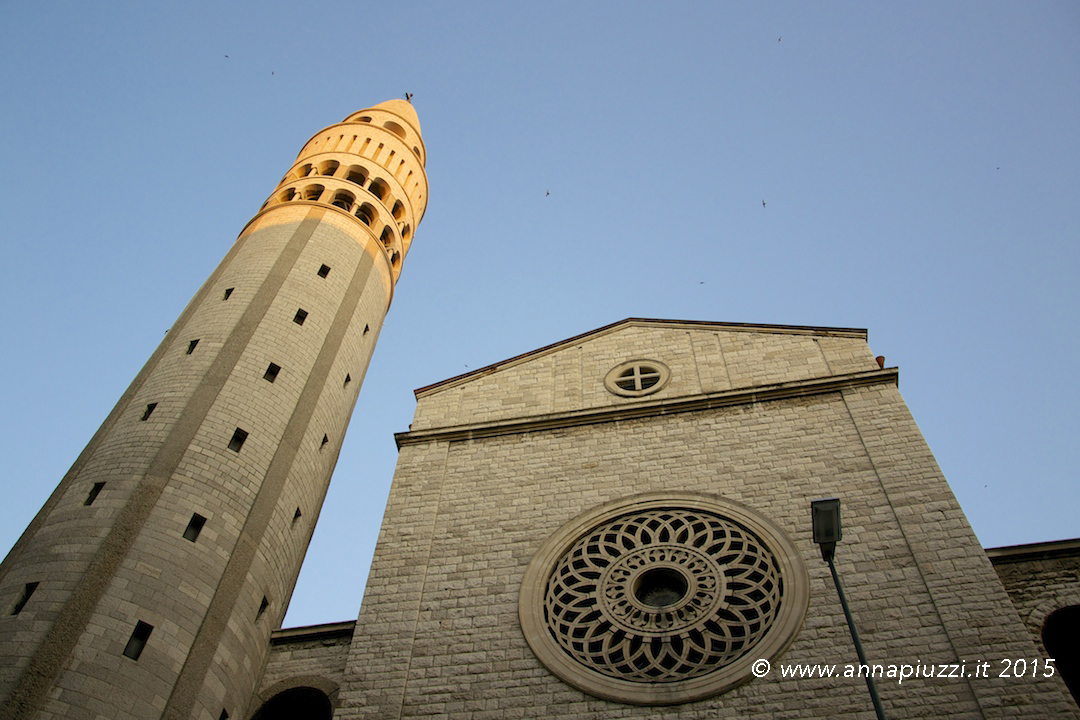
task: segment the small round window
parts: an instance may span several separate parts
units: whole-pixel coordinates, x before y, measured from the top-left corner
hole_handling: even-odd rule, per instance
[[[666,365],[654,360],[633,360],[621,364],[609,371],[605,378],[605,387],[614,394],[627,397],[637,397],[647,395],[658,391],[666,384],[670,377],[670,371]]]

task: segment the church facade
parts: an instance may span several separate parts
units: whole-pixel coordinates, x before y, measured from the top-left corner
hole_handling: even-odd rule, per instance
[[[1075,668],[1080,552],[1077,541],[985,551],[979,544],[897,389],[898,373],[871,355],[864,330],[631,318],[416,391],[417,409],[409,432],[398,433],[399,460],[358,620],[275,632],[291,592],[361,379],[426,198],[423,146],[412,105],[391,100],[317,133],[0,568],[0,592],[13,609],[0,623],[0,694],[4,717],[361,718],[871,717],[865,674],[873,674],[887,717],[1080,717],[1066,681]],[[831,576],[811,533],[810,503],[818,498],[840,498],[843,526],[835,560],[868,657],[861,668]]]
[[[278,636],[261,699],[267,701],[308,668],[322,668],[340,717],[867,717],[873,711],[863,677],[782,677],[784,667],[859,665],[832,580],[811,535],[810,502],[821,497],[841,497],[844,527],[836,558],[870,663],[883,666],[876,684],[888,717],[1071,717],[1077,710],[1057,672],[1047,678],[1046,651],[1023,625],[1015,604],[969,526],[897,389],[898,370],[878,366],[862,330],[630,319],[417,391],[417,409],[411,431],[397,435],[400,457],[361,613],[355,625],[329,626]],[[1032,595],[1026,604],[1056,609],[1076,602],[1076,546],[1065,543],[1042,549],[1060,563],[1055,582],[1017,584]],[[947,675],[898,680],[903,664]],[[1005,660],[1024,660],[1025,680],[1002,674]],[[756,678],[754,662],[765,659],[772,670]],[[1034,557],[1012,563],[1031,570]]]

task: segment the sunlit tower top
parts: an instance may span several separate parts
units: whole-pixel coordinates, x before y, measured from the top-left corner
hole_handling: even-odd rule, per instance
[[[305,201],[329,204],[352,214],[368,227],[386,250],[393,280],[398,278],[404,258],[410,248],[415,228],[423,216],[427,204],[426,154],[417,114],[411,104],[398,98],[352,114],[341,123],[321,130],[302,149],[294,164],[264,208],[286,202]]]

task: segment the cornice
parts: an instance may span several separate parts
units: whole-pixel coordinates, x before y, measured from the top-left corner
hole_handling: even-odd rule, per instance
[[[1080,539],[1068,539],[1056,541],[984,549],[992,564],[996,565],[1010,563],[1073,557],[1080,557]]]
[[[341,622],[281,629],[273,631],[270,639],[271,645],[279,645],[297,642],[320,640],[329,640],[352,637],[356,621],[345,621]]]
[[[405,445],[438,441],[449,442],[549,430],[724,407],[831,393],[846,389],[878,384],[898,384],[898,368],[883,369],[751,387],[697,395],[646,401],[630,404],[521,418],[506,419],[489,422],[396,433],[395,440],[399,449]]]

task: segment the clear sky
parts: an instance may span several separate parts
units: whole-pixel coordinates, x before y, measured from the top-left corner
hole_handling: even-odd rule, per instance
[[[188,301],[315,131],[361,108],[413,92],[428,152],[430,198],[376,350],[286,625],[355,619],[396,457],[392,433],[408,428],[414,407],[412,390],[628,317],[868,328],[871,349],[900,369],[900,388],[982,543],[991,546],[1080,537],[1078,339],[1080,304],[1080,4],[1072,2],[723,3],[719,2],[353,3],[268,2],[62,2],[6,4],[0,26],[0,150],[10,182],[0,199],[0,302],[3,309],[0,546],[10,548]]]

